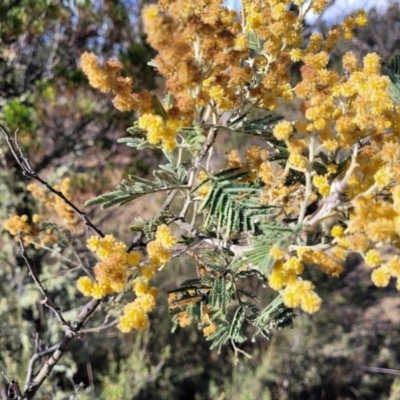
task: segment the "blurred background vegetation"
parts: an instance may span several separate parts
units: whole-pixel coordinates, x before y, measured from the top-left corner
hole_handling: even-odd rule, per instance
[[[75,341],[37,395],[37,399],[90,399],[119,400],[142,399],[236,399],[240,400],[299,399],[400,399],[400,299],[394,287],[383,290],[372,287],[367,270],[357,258],[350,259],[341,279],[329,279],[315,271],[309,271],[319,283],[319,293],[325,302],[321,311],[312,317],[298,313],[293,329],[275,332],[269,342],[244,343],[243,349],[253,355],[251,359],[243,358],[236,366],[229,348],[217,355],[194,325],[171,334],[165,293],[194,274],[193,266],[183,257],[159,274],[155,283],[161,293],[150,330],[144,333],[122,334],[114,328],[96,331],[113,309],[112,300],[95,314],[83,339]],[[136,116],[120,113],[113,109],[109,98],[90,89],[78,66],[78,59],[85,50],[92,51],[103,60],[114,57],[123,62],[125,74],[134,77],[136,87],[162,93],[162,84],[147,63],[154,56],[142,33],[139,14],[146,0],[3,0],[0,5],[0,121],[11,131],[18,129],[23,147],[37,172],[56,184],[65,176],[71,177],[75,203],[81,206],[88,199],[114,186],[127,171],[146,176],[158,162],[160,155],[144,151],[139,154],[115,142],[124,135]],[[30,356],[38,349],[51,345],[63,334],[54,318],[40,302],[40,294],[32,283],[14,240],[2,230],[0,263],[0,370],[22,383]],[[86,232],[78,224],[75,236],[60,230],[58,244],[50,254],[45,248],[29,249],[46,287],[67,318],[72,319],[85,301],[76,291],[74,283],[81,274],[80,267],[64,260],[79,255],[84,266],[94,262],[84,245]],[[351,49],[360,56],[375,50],[385,61],[399,50],[400,11],[396,4],[383,15],[370,11],[370,26],[359,31],[351,42],[341,43],[331,60],[332,65],[340,69],[340,56]],[[26,191],[27,182],[20,172],[1,138],[0,155],[0,218],[3,222],[12,213],[32,215],[41,208]],[[157,210],[157,198],[120,209],[87,211],[106,233],[113,233],[126,240],[132,240],[127,229],[136,216],[152,216]],[[250,146],[243,138],[225,136],[220,147],[221,159],[226,150]],[[0,379],[0,397],[6,400],[6,379]],[[282,104],[279,110],[290,118],[296,112]],[[258,282],[250,282],[256,290]]]

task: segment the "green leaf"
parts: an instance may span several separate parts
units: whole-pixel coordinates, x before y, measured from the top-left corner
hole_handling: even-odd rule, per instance
[[[233,318],[230,328],[229,333],[229,337],[235,341],[235,342],[241,339],[242,335],[242,329],[245,318],[246,308],[242,306],[240,306],[236,311]]]
[[[258,36],[255,32],[256,31],[252,30],[247,32],[246,31],[246,35],[248,40],[248,45],[249,49],[254,50],[259,53],[262,49],[261,42]]]
[[[138,150],[151,149],[158,149],[158,146],[150,144],[148,141],[142,138],[141,138],[124,137],[117,140],[118,143],[124,143],[129,147],[137,148]]]
[[[241,233],[239,232],[250,231],[257,234],[260,230],[260,223],[267,221],[274,216],[278,207],[273,205],[263,204],[260,201],[260,197],[263,191],[262,187],[249,183],[238,182],[237,180],[247,175],[249,172],[238,172],[236,168],[234,171],[225,171],[225,175],[210,177],[204,181],[193,190],[196,190],[203,184],[212,182],[211,188],[198,210],[199,213],[208,208],[208,214],[204,224],[205,228],[210,227],[212,223],[216,223],[216,233],[223,233],[227,238],[234,232]]]
[[[150,180],[134,175],[129,176],[131,182],[125,181],[121,182],[121,184],[117,186],[117,190],[109,193],[103,194],[85,203],[86,206],[101,205],[103,209],[119,204],[122,205],[145,195],[158,192],[171,190],[184,185],[187,183],[187,171],[181,163],[178,167],[172,164],[174,162],[172,154],[166,154],[167,158],[169,158],[170,163],[165,165],[161,165],[159,170],[153,171],[154,180]]]
[[[396,103],[400,103],[400,55],[398,54],[391,58],[387,64],[382,64],[382,73],[386,75],[390,78],[391,82],[390,89],[393,99]]]

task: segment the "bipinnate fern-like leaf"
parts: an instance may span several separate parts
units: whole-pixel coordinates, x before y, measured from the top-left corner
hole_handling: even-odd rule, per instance
[[[218,354],[220,351],[222,346],[226,344],[230,341],[237,343],[241,343],[247,340],[245,332],[248,326],[246,318],[246,307],[241,305],[236,309],[236,310],[231,321],[221,312],[215,313],[212,318],[213,322],[217,327],[216,331],[211,334],[206,340],[212,342],[210,349],[218,348]]]
[[[257,318],[252,321],[254,326],[261,331],[267,329],[281,329],[293,326],[293,320],[295,316],[292,309],[287,307],[283,304],[283,300],[281,295],[279,295],[260,312]]]
[[[205,199],[199,208],[199,213],[208,208],[208,214],[204,224],[205,229],[215,222],[216,227],[217,234],[224,234],[227,238],[234,232],[238,233],[248,231],[255,233],[260,233],[260,224],[264,221],[272,218],[278,207],[273,205],[268,205],[260,203],[260,196],[263,191],[263,187],[252,184],[239,182],[236,180],[246,176],[249,172],[241,172],[219,177],[213,181],[210,189]],[[211,182],[210,178],[203,183]]]
[[[243,335],[243,330],[246,314],[246,307],[242,305],[237,308],[237,309],[232,320],[229,331],[229,337],[236,342],[241,342],[247,339],[245,335]]]
[[[245,279],[256,274],[262,281],[266,278],[255,269],[239,270],[231,270],[228,265],[209,266],[208,272],[203,276],[186,280],[182,283],[180,288],[169,292],[173,300],[169,301],[169,311],[174,316],[179,317],[180,313],[185,311],[191,320],[198,320],[201,327],[203,323],[204,311],[207,315],[207,319],[216,326],[216,330],[207,337],[207,341],[211,341],[211,349],[217,348],[219,352],[226,343],[241,343],[247,340],[247,332],[250,326],[256,329],[253,338],[259,334],[268,339],[270,335],[270,330],[291,326],[294,315],[291,309],[284,306],[280,295],[273,300],[266,308],[260,311],[254,303],[255,294],[241,287],[237,287],[236,282],[240,279]]]
[[[253,29],[249,31],[247,31],[246,34],[248,41],[248,45],[249,49],[254,50],[259,53],[262,49],[262,47],[260,39]]]
[[[172,154],[165,152],[165,154],[169,161],[169,163],[165,165],[160,165],[159,170],[153,171],[154,180],[145,179],[135,175],[130,175],[129,177],[130,181],[123,181],[117,186],[116,191],[103,194],[90,200],[85,203],[86,206],[100,205],[104,209],[116,205],[122,205],[148,194],[171,190],[184,185],[187,183],[187,173],[185,167],[181,164],[177,167],[175,166]]]

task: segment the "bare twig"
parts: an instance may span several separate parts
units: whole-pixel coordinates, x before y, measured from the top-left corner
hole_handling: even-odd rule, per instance
[[[59,343],[40,353],[33,355],[31,360],[34,359],[31,364],[31,375],[32,373],[33,365],[36,360],[52,352],[53,353],[41,368],[38,374],[32,379],[28,379],[26,383],[25,390],[21,398],[22,399],[32,399],[37,391],[44,381],[49,375],[54,367],[65,353],[71,343],[78,335],[80,330],[86,323],[89,318],[100,304],[102,300],[93,299],[87,303],[80,313],[78,317],[71,325],[71,329],[67,330],[63,338]]]
[[[191,198],[189,194],[188,196],[179,215],[180,220],[185,218],[189,208],[193,200]]]
[[[51,257],[57,258],[60,262],[66,265],[70,264],[72,267],[77,268],[81,268],[81,265],[75,262],[64,256],[59,252],[56,252],[55,249],[49,247],[40,242],[37,242],[31,239],[29,243],[35,246],[35,248],[39,247],[51,253]]]
[[[104,237],[104,235],[100,229],[96,227],[83,211],[82,211],[63,194],[62,192],[55,189],[45,180],[38,175],[35,171],[30,164],[29,160],[25,157],[19,144],[16,131],[14,140],[4,126],[0,124],[0,128],[5,133],[7,144],[9,148],[11,153],[16,161],[19,165],[22,171],[23,175],[35,180],[45,186],[48,190],[61,199],[83,220],[86,226],[96,232],[99,236]]]
[[[26,383],[30,382],[32,379],[34,371],[33,371],[35,363],[41,358],[55,351],[59,345],[58,343],[40,352],[37,352],[33,355],[29,361],[26,376]]]
[[[138,236],[137,236],[129,247],[127,251],[128,253],[132,251],[133,249],[137,248],[146,247],[146,244],[144,240],[145,239],[145,235],[143,231],[141,232],[140,232]]]
[[[368,372],[379,373],[388,374],[393,375],[400,376],[400,371],[398,370],[391,369],[385,368],[376,367],[368,366],[360,366],[360,370],[361,369]]]
[[[42,294],[44,298],[41,303],[47,307],[52,310],[61,323],[63,325],[69,328],[71,328],[70,322],[65,320],[62,315],[59,307],[56,306],[43,286],[38,276],[35,268],[33,264],[32,260],[30,260],[26,253],[26,250],[21,236],[21,232],[19,230],[18,234],[20,245],[21,255],[27,265],[29,269],[29,274],[32,278]]]
[[[79,331],[82,333],[88,333],[99,332],[101,331],[117,325],[119,321],[119,318],[118,318],[108,323],[104,323],[97,327],[89,328]]]
[[[11,381],[9,387],[9,397],[17,399],[33,399],[37,391],[66,351],[71,343],[75,338],[80,336],[80,331],[90,317],[100,304],[101,300],[93,299],[86,304],[80,313],[77,319],[72,323],[64,319],[58,307],[54,303],[40,281],[33,263],[29,258],[26,253],[20,232],[19,237],[21,250],[21,254],[29,269],[29,273],[44,297],[43,304],[53,311],[56,316],[59,320],[67,329],[62,340],[49,348],[34,354],[29,361],[24,393],[21,393],[17,382]],[[30,164],[29,160],[25,157],[18,142],[17,136],[13,139],[3,125],[0,125],[0,129],[4,132],[9,149],[15,160],[21,168],[23,175],[35,180],[46,187],[48,190],[61,199],[72,209],[77,213],[84,222],[85,226],[96,232],[99,236],[104,237],[104,235],[100,229],[96,227],[86,215],[61,192],[55,189],[37,174]],[[51,355],[42,366],[36,376],[34,376],[34,366],[37,360],[49,355]],[[10,389],[12,392],[10,397]]]
[[[18,399],[19,400],[22,396],[20,388],[18,382],[14,380],[9,378],[7,374],[3,371],[0,373],[4,376],[8,383],[6,392],[4,393],[6,397],[6,400]]]

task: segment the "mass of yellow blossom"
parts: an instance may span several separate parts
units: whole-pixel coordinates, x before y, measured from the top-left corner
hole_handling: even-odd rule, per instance
[[[149,324],[148,313],[154,309],[155,305],[155,300],[158,295],[157,289],[150,286],[149,282],[156,270],[168,262],[171,258],[171,254],[170,250],[175,246],[176,240],[167,225],[163,224],[158,226],[155,236],[156,239],[147,244],[147,251],[149,259],[149,263],[141,266],[139,271],[140,275],[133,280],[132,285],[132,289],[136,296],[135,300],[124,307],[124,312],[120,319],[118,327],[122,332],[128,332],[132,330],[142,330],[148,327]]]
[[[96,236],[89,238],[87,242],[87,247],[97,256],[100,261],[94,266],[93,271],[96,280],[93,280],[89,277],[81,277],[77,282],[77,288],[86,296],[90,296],[97,299],[101,299],[107,295],[113,293],[120,293],[125,289],[129,277],[134,270],[128,266],[134,267],[138,267],[141,260],[141,255],[138,251],[128,252],[126,245],[117,241],[112,235],[108,235],[103,238]]]
[[[137,111],[137,127],[142,130],[150,144],[171,152],[187,148],[182,127],[198,124],[219,126],[233,116],[243,116],[242,112],[257,108],[267,114],[284,102],[294,101],[300,112],[291,120],[284,118],[273,126],[267,148],[251,146],[242,154],[237,150],[230,151],[226,167],[248,172],[237,180],[262,187],[259,203],[275,206],[280,209],[278,221],[296,221],[303,229],[303,235],[298,235],[299,242],[317,229],[323,229],[321,242],[311,246],[274,245],[268,250],[273,266],[267,277],[270,288],[281,292],[284,304],[291,308],[299,307],[309,314],[319,310],[321,301],[312,282],[301,277],[306,268],[317,268],[329,277],[337,277],[342,273],[348,253],[359,253],[372,270],[371,278],[376,286],[385,287],[394,277],[400,289],[400,257],[394,256],[384,262],[379,250],[384,244],[400,248],[400,107],[392,98],[389,78],[381,73],[381,58],[375,53],[366,54],[360,61],[351,50],[342,56],[342,73],[331,69],[331,56],[337,41],[353,39],[355,29],[367,23],[366,13],[362,10],[346,17],[341,24],[331,27],[325,35],[317,32],[304,36],[304,20],[308,12],[322,13],[328,4],[328,0],[284,1],[243,0],[241,14],[224,7],[222,0],[163,0],[143,8],[143,26],[148,42],[157,53],[152,63],[164,79],[169,101],[162,102],[163,112],[155,108],[150,92],[133,93],[133,78],[122,77],[123,64],[110,60],[101,65],[94,54],[84,53],[81,57],[81,67],[91,86],[105,93],[112,92],[114,104],[120,111]],[[154,273],[171,259],[176,240],[167,224],[159,225],[153,239],[146,246],[148,260],[143,266],[137,253],[127,253],[126,247],[111,236],[89,238],[88,247],[100,260],[93,270],[95,276],[79,278],[78,287],[83,294],[100,299],[108,294],[125,290],[129,278],[135,271],[132,287],[137,299],[125,306],[119,327],[123,332],[145,328],[149,325],[148,314],[155,306],[156,290],[148,284]],[[207,319],[208,311],[204,309],[204,335],[209,335],[217,328]],[[194,178],[201,182],[211,176],[196,164]],[[198,199],[207,196],[211,187],[210,181],[197,189]],[[14,218],[8,225],[30,229],[25,220]],[[182,327],[191,319],[185,310],[176,315]],[[300,79],[294,79],[290,71],[293,66],[300,72]],[[55,210],[67,220],[67,211]],[[318,211],[308,211],[313,204]],[[279,146],[287,152],[286,157]]]
[[[88,276],[80,277],[77,282],[77,289],[85,296],[90,296],[96,299],[101,299],[112,293],[120,293],[127,289],[130,276],[136,276],[131,283],[131,288],[136,296],[135,300],[125,305],[118,327],[123,332],[128,332],[132,330],[142,330],[147,328],[149,324],[148,313],[155,308],[155,300],[158,295],[157,289],[150,286],[149,282],[158,268],[167,263],[171,258],[170,250],[175,245],[176,240],[167,225],[163,224],[157,227],[156,240],[152,241],[147,244],[148,263],[142,264],[142,254],[138,251],[129,251],[124,243],[117,241],[113,235],[106,235],[105,237],[93,236],[88,239],[87,244],[88,249],[93,252],[100,261],[93,267],[94,279]]]
[[[3,225],[6,230],[18,240],[18,232],[20,232],[25,245],[27,246],[32,244],[35,248],[39,248],[43,245],[53,244],[57,243],[59,239],[57,231],[55,227],[48,226],[44,226],[45,219],[43,215],[39,214],[33,214],[30,221],[27,215],[20,215],[13,214],[9,218]],[[29,192],[30,191],[33,197],[45,206],[47,211],[53,211],[66,227],[69,231],[74,232],[76,221],[76,216],[73,210],[62,199],[45,189],[37,182],[34,182],[26,186]],[[54,185],[54,189],[62,193],[67,199],[71,200],[70,187],[70,178],[64,178],[59,185]]]

